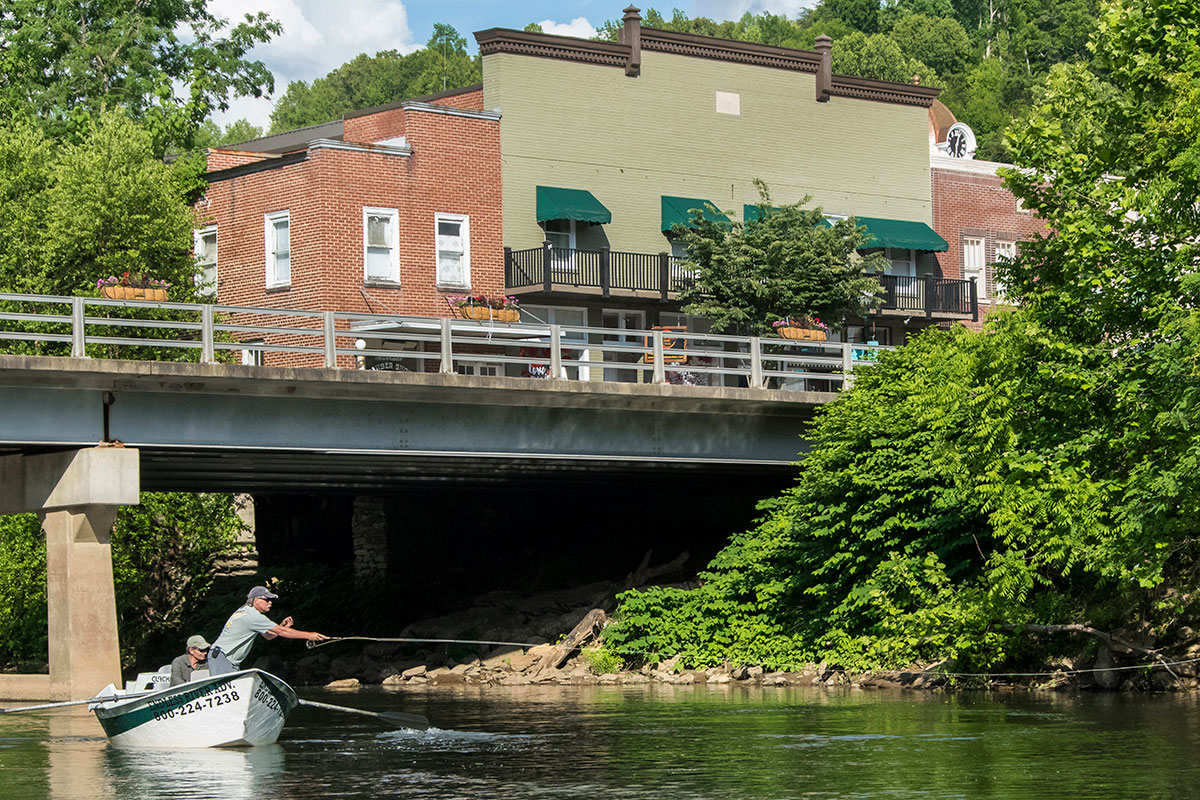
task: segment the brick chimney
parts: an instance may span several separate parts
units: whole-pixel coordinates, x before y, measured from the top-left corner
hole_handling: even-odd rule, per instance
[[[619,43],[629,46],[630,50],[625,67],[625,74],[630,77],[636,77],[640,75],[640,31],[642,18],[639,13],[639,9],[631,5],[624,10],[623,27],[619,36]]]
[[[831,55],[832,49],[832,40],[828,35],[822,34],[816,37],[814,47],[820,58],[820,62],[816,76],[816,101],[821,102],[828,102],[832,85]]]

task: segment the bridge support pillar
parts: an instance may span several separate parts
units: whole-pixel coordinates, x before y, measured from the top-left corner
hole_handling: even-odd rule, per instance
[[[45,455],[0,457],[0,514],[34,512],[39,515],[46,538],[50,700],[86,699],[109,683],[120,683],[121,678],[110,542],[111,527],[120,506],[139,502],[138,451],[108,446]],[[4,677],[0,675],[0,694],[7,694]]]
[[[109,537],[119,506],[96,504],[40,513],[46,540],[47,558],[46,562],[49,648],[50,693],[53,700],[74,700],[92,696],[109,683],[120,685],[121,676],[113,575]]]

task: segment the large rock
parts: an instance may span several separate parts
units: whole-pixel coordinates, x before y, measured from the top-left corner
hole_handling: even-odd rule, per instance
[[[346,678],[332,681],[324,686],[325,689],[337,690],[356,689],[362,685],[359,680],[355,678]]]
[[[403,678],[412,678],[426,675],[427,671],[426,666],[422,664],[404,670],[401,674]]]
[[[1114,670],[1115,664],[1108,645],[1101,645],[1093,665],[1093,679],[1098,687],[1107,691],[1111,691],[1117,688],[1121,679],[1119,673]]]

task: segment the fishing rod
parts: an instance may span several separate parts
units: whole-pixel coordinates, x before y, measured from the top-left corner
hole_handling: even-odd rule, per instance
[[[503,646],[534,647],[549,643],[537,643],[485,640],[448,639],[440,638],[373,637],[362,636],[350,636],[346,637],[331,637],[321,641],[307,641],[306,646],[310,649],[341,641],[360,641],[406,643],[464,644],[495,645]]]

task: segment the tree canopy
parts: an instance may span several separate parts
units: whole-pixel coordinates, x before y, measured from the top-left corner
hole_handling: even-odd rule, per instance
[[[769,332],[773,321],[802,316],[817,316],[836,327],[845,316],[860,316],[871,307],[880,286],[867,272],[882,272],[887,263],[879,252],[860,259],[855,250],[863,243],[865,230],[846,219],[827,222],[820,209],[804,209],[808,199],[788,206],[774,207],[764,184],[759,184],[763,196],[752,219],[745,222],[728,222],[694,209],[690,226],[676,226],[675,233],[687,246],[687,265],[695,268],[695,282],[680,293],[685,312],[711,319],[713,330],[752,334]]]
[[[214,111],[228,109],[231,97],[260,96],[273,92],[273,78],[262,62],[245,57],[253,46],[282,31],[265,13],[248,14],[234,26],[207,10],[207,0],[177,0],[133,3],[116,0],[73,4],[54,0],[18,0],[0,5],[0,113],[7,117],[22,116],[36,119],[53,135],[81,133],[102,113],[120,108],[146,125],[153,135],[154,151],[160,154],[170,147],[190,148],[199,127]]]
[[[426,47],[404,56],[396,50],[378,52],[373,56],[362,54],[312,82],[292,81],[277,102],[271,116],[271,132],[279,132],[337,119],[348,112],[451,89],[472,85],[481,81],[480,61],[467,55],[466,41],[453,27],[438,22]]]

